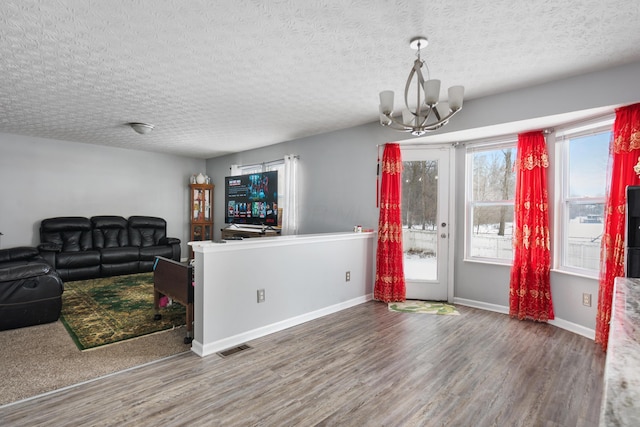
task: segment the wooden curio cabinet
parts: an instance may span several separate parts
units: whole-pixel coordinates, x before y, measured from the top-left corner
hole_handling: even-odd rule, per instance
[[[190,184],[190,216],[191,220],[190,235],[190,241],[204,241],[213,239],[213,218],[212,214],[213,208],[213,194],[214,184]],[[193,259],[193,253],[191,249],[189,251],[189,259]]]

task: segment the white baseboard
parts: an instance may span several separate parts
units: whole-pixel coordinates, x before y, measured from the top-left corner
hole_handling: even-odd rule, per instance
[[[471,307],[500,313],[509,315],[509,311],[508,307],[479,301],[460,298],[454,297],[453,303]]]
[[[585,337],[592,340],[595,340],[595,330],[591,329],[575,323],[567,321],[562,319],[557,318],[548,322],[548,323],[555,326],[569,331]]]
[[[204,346],[199,342],[195,340],[192,343],[192,351],[202,357],[210,355],[267,335],[334,313],[369,301],[373,299],[373,295],[369,294],[314,311],[297,316],[264,326],[210,343]]]
[[[572,322],[557,318],[548,322],[548,323],[552,325],[569,331],[585,337],[592,340],[595,340],[595,330],[583,326]],[[454,298],[454,304],[458,304],[471,307],[509,315],[509,308],[506,306],[499,305],[478,301],[461,298]]]

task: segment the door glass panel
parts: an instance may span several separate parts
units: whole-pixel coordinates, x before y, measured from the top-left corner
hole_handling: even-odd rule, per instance
[[[418,280],[425,281],[438,279],[437,253],[438,247],[438,226],[437,222],[438,204],[438,160],[427,160],[425,161],[403,161],[402,190],[403,236],[405,279],[410,280]]]

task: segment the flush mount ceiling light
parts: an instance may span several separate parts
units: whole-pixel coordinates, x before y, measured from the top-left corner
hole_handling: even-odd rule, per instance
[[[132,122],[133,123],[129,123],[129,125],[133,130],[139,134],[147,134],[151,132],[154,128],[155,126],[151,124],[144,123]]]
[[[398,131],[409,132],[413,135],[418,136],[438,129],[447,124],[451,117],[461,110],[463,102],[464,86],[453,86],[448,89],[448,106],[439,103],[440,85],[440,80],[430,78],[428,66],[420,57],[420,51],[428,45],[428,39],[424,37],[415,37],[410,42],[410,47],[417,50],[416,58],[406,83],[404,95],[406,110],[402,110],[402,119],[393,117],[394,92],[390,90],[380,91],[380,103],[379,108],[381,125],[390,127]],[[417,79],[416,90],[416,107],[412,110],[409,106],[409,91],[413,78]],[[423,66],[427,73],[427,80],[425,81],[422,71]]]

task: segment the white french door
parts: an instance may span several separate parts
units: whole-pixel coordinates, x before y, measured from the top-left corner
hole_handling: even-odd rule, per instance
[[[450,169],[451,147],[430,148],[406,146],[401,148],[403,164],[402,187],[402,207],[404,266],[407,295],[407,299],[414,299],[444,301],[449,299],[449,254],[450,230],[449,217]]]

